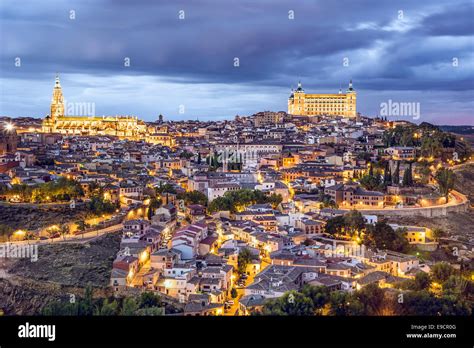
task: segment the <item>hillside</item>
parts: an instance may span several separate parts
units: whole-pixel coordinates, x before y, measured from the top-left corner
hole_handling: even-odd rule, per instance
[[[12,260],[1,260],[0,269],[4,279],[0,279],[0,306],[6,314],[18,314],[29,315],[38,314],[45,305],[58,299],[67,297],[72,293],[78,295],[82,294],[86,286],[94,287],[96,296],[104,295],[110,278],[112,263],[119,248],[120,234],[111,234],[99,238],[91,242],[72,244],[53,244],[40,246],[38,253],[38,262],[32,262],[28,259]]]

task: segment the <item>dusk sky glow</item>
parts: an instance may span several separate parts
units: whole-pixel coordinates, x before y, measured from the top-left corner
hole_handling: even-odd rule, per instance
[[[408,0],[394,1],[366,0],[316,1],[244,0],[223,2],[218,0],[188,1],[27,1],[2,0],[0,7],[0,116],[22,116],[43,117],[48,114],[55,74],[59,72],[65,97],[68,102],[95,103],[96,115],[135,115],[144,120],[155,120],[160,112],[168,120],[200,119],[213,120],[252,114],[262,110],[286,111],[290,90],[300,79],[307,92],[335,93],[352,79],[358,96],[358,111],[365,115],[374,116],[380,113],[380,104],[389,100],[420,103],[421,117],[417,122],[425,121],[437,124],[474,124],[474,9],[471,1],[416,1]],[[130,58],[130,67],[124,66],[124,58]],[[22,66],[15,66],[15,58],[20,58]],[[235,57],[239,58],[240,66],[234,67]],[[70,10],[75,11],[75,19],[70,18]],[[289,19],[289,11],[294,11],[294,19]],[[182,9],[185,19],[178,18]],[[184,105],[184,114],[178,111]]]

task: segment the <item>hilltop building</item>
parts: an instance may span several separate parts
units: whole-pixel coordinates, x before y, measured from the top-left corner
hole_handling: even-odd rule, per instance
[[[135,140],[144,140],[156,144],[160,144],[172,147],[174,144],[172,137],[157,130],[156,127],[149,126],[143,121],[134,116],[72,116],[66,115],[64,101],[61,84],[58,76],[56,76],[55,84],[53,91],[50,113],[43,121],[42,126],[42,131],[46,133],[58,133],[68,135],[84,135],[115,136]]]
[[[331,116],[340,116],[352,118],[357,116],[356,107],[356,93],[353,87],[351,79],[346,93],[343,93],[341,89],[338,94],[307,94],[299,81],[297,89],[292,92],[288,100],[288,113],[293,115],[312,116],[324,115]]]

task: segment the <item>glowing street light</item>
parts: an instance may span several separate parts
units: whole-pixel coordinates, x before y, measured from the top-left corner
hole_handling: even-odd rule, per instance
[[[10,123],[6,123],[5,125],[5,129],[10,132],[11,130],[12,132],[15,128],[14,124]]]

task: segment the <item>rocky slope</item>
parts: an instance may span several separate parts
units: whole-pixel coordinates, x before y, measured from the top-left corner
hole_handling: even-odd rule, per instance
[[[119,248],[120,234],[114,234],[101,237],[89,243],[44,245],[39,248],[38,255],[38,261],[32,262],[28,259],[13,261],[3,262],[0,277],[0,306],[5,314],[22,315],[32,315],[39,314],[44,306],[60,299],[68,298],[71,294],[82,295],[86,286],[94,287],[94,296],[110,295],[107,286],[109,282],[112,263]]]

